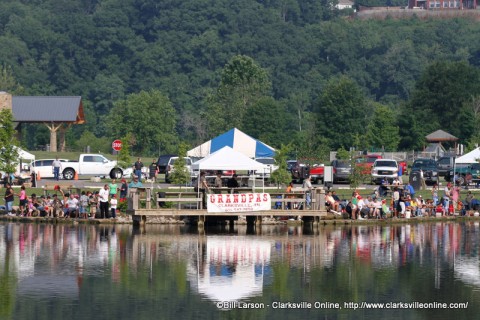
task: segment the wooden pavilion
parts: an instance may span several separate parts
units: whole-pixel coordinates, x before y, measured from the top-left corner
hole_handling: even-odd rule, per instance
[[[66,130],[74,124],[83,124],[85,121],[82,99],[80,96],[13,96],[5,92],[0,92],[0,109],[6,108],[12,111],[14,121],[17,123],[16,127],[17,131],[21,132],[21,127],[23,123],[41,123],[47,126],[50,132],[50,151],[57,152],[57,147],[59,145],[59,151],[64,152],[66,147],[65,136]],[[57,145],[57,131],[59,134],[59,144]]]
[[[425,137],[427,141],[431,144],[437,144],[441,147],[443,142],[444,143],[453,143],[455,150],[457,150],[457,142],[460,139],[442,130],[438,130],[432,133],[431,133]]]

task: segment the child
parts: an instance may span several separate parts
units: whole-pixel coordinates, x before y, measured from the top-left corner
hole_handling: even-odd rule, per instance
[[[90,214],[92,219],[96,217],[98,202],[98,191],[94,194],[92,193],[89,198]]]
[[[80,207],[79,205],[80,218],[88,219],[87,209],[89,204],[89,200],[87,195],[86,195],[85,191],[82,191],[81,194],[79,201]]]
[[[32,199],[30,199],[32,198],[28,199],[27,211],[25,215],[26,216],[31,217],[33,214],[35,217],[35,212],[36,208],[34,207]]]
[[[383,218],[387,218],[391,213],[390,208],[387,206],[385,198],[383,201],[382,199],[382,204],[381,208],[382,216]]]
[[[442,203],[440,202],[439,202],[436,207],[435,211],[437,214],[437,216],[439,212],[441,217],[442,216],[444,215],[444,208]]]
[[[23,184],[21,187],[21,190],[18,196],[19,196],[19,207],[20,215],[22,216],[24,215],[24,211],[26,208],[27,202],[27,198],[26,194],[25,187]]]
[[[116,217],[116,213],[117,203],[116,194],[113,194],[111,199],[110,202],[111,212],[111,216],[114,220]]]
[[[49,194],[46,198],[45,205],[44,203],[44,208],[47,217],[52,217],[53,215],[53,200],[52,200],[50,195]]]

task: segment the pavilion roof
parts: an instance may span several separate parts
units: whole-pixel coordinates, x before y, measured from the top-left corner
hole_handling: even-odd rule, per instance
[[[80,96],[12,96],[12,105],[13,117],[15,122],[28,122],[32,123],[39,122],[74,123],[81,124],[85,122],[82,100]]]
[[[458,138],[442,130],[438,130],[426,136],[426,140],[430,142],[434,142],[451,141],[456,141],[459,139]]]

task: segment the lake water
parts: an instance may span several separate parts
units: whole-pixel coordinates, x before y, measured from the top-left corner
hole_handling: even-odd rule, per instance
[[[187,226],[148,226],[144,229],[135,229],[130,225],[114,226],[29,224],[0,223],[0,319],[302,319],[478,319],[480,314],[480,262],[479,258],[480,224],[474,221],[461,223],[444,222],[386,226],[314,227],[265,226],[256,229],[243,226],[207,229],[203,232]]]

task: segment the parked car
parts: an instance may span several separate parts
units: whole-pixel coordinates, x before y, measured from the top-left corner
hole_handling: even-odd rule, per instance
[[[52,165],[55,159],[37,159],[39,160],[32,161],[30,165],[30,173],[34,172],[42,178],[52,178],[54,177]],[[62,163],[62,169],[66,166],[63,164],[70,161],[67,159],[59,159]],[[62,174],[60,174],[60,178],[64,178]]]
[[[286,165],[290,165],[290,170],[292,177],[292,181],[302,183],[305,178],[309,176],[310,172],[310,167],[307,165],[298,161],[292,162],[294,161],[289,161],[291,162],[290,163]]]
[[[311,182],[314,183],[323,183],[324,179],[324,173],[325,169],[323,164],[319,165],[315,165],[311,167],[310,166],[309,174],[311,178]]]
[[[165,172],[165,180],[168,184],[169,183],[171,182],[170,178],[172,173],[175,169],[175,164],[176,160],[180,157],[174,156],[170,158],[167,164],[167,166]],[[192,159],[189,157],[184,157],[185,161],[185,165],[191,177],[195,177],[197,173],[198,172],[196,172],[192,170]]]
[[[367,154],[369,155],[364,155],[360,156],[355,159],[356,166],[363,168],[361,172],[363,174],[370,174],[374,162],[378,159],[382,159],[382,155],[372,154]],[[406,161],[397,161],[399,170],[400,173],[400,168],[403,175],[408,175],[408,165]]]
[[[480,163],[474,163],[470,164],[457,164],[455,167],[455,172],[457,176],[456,183],[460,185],[465,185],[471,182],[476,184],[480,183]],[[452,168],[445,177],[445,180],[449,182],[453,182],[454,172]]]
[[[123,169],[118,167],[116,161],[112,161],[100,154],[81,154],[78,161],[69,161],[62,166],[62,170],[63,178],[67,180],[73,180],[76,174],[80,176],[82,175],[95,176],[108,176],[113,179],[114,178],[119,179],[123,177]]]
[[[129,179],[133,177],[134,173],[134,171],[132,167],[130,167],[123,170],[123,178],[125,178]],[[141,171],[142,171],[142,179],[147,180],[149,177],[148,167],[144,166]]]
[[[351,174],[352,174],[352,167],[349,161],[347,160],[334,160],[330,163],[333,168],[333,182],[336,183],[341,181],[344,182],[348,182]]]
[[[455,161],[455,157],[441,157],[437,160],[437,164],[438,172],[439,176],[447,176],[451,170],[453,170],[454,165]]]
[[[408,170],[408,166],[407,161],[399,161],[398,164],[399,171],[401,167],[402,170],[402,175],[407,175],[409,174]]]
[[[398,172],[399,168],[396,160],[386,159],[377,159],[374,163],[372,167],[372,173],[371,171],[372,179],[372,183],[377,184],[381,183],[384,178],[388,179],[390,182],[394,179],[398,177]]]
[[[438,172],[437,163],[435,160],[431,159],[416,159],[413,164],[412,167],[411,174],[415,172],[419,172],[422,169],[423,173],[426,184],[434,184],[439,182],[439,177]]]
[[[178,155],[170,154],[165,154],[167,155],[162,155],[158,158],[157,162],[158,172],[160,174],[165,174],[169,162],[172,157],[178,157]]]
[[[298,161],[296,160],[288,160],[287,163],[287,171],[291,171],[293,168],[294,167],[297,165]]]
[[[361,173],[364,174],[370,174],[373,164],[377,159],[381,159],[382,157],[381,155],[371,154],[369,155],[362,155],[355,158],[355,163],[356,167],[360,167],[361,169]]]
[[[259,158],[255,158],[255,160],[265,165],[266,165],[267,168],[265,172],[257,172],[258,175],[263,176],[266,178],[269,178],[271,174],[272,173],[277,170],[278,170],[279,166],[276,163],[274,158],[270,157],[257,157]]]

